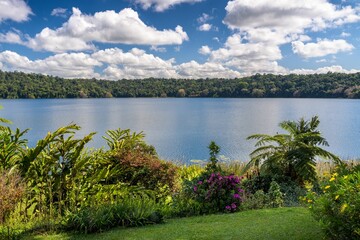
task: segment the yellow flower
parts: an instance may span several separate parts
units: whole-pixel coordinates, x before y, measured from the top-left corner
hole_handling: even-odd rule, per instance
[[[334,173],[333,176],[334,177],[338,176],[338,173]]]
[[[329,189],[330,187],[330,185],[328,185],[324,187],[326,188],[324,189]]]
[[[335,177],[332,177],[329,181],[331,182],[335,180]]]
[[[310,199],[306,202],[310,203],[314,202]]]
[[[345,203],[341,206],[340,211],[342,214],[348,206],[348,205],[349,204]]]
[[[336,195],[335,198],[336,201],[339,197],[339,195]]]
[[[345,181],[348,177],[348,175],[345,175],[344,177]]]

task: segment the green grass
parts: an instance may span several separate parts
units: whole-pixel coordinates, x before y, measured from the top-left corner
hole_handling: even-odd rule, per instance
[[[306,208],[280,208],[278,209],[269,209],[246,211],[233,214],[212,215],[168,220],[165,224],[155,225],[136,228],[119,228],[99,234],[87,235],[62,234],[54,235],[30,237],[26,239],[46,239],[91,240],[100,239],[104,240],[127,239],[202,239],[210,240],[211,239],[240,239],[244,240],[265,239],[305,239],[309,240],[314,239],[323,239],[324,237],[321,231],[318,223],[313,220],[309,212]]]

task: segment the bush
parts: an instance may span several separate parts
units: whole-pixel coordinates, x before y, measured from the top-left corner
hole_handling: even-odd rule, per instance
[[[117,160],[119,164],[120,173],[117,178],[117,181],[128,183],[132,185],[142,186],[150,190],[155,190],[157,193],[157,197],[160,198],[164,197],[173,192],[176,188],[176,179],[177,167],[172,163],[161,160],[156,156],[148,155],[137,154],[137,152],[130,152],[126,155],[121,155],[123,156],[116,155]]]
[[[16,205],[21,199],[24,193],[25,187],[21,180],[20,176],[15,172],[4,171],[0,171],[0,224],[5,222],[5,221],[7,217],[10,213],[12,211],[15,209]]]
[[[219,173],[211,173],[209,177],[204,179],[200,178],[197,182],[193,187],[193,194],[195,195],[195,199],[200,203],[202,208],[201,211],[204,213],[227,212],[234,212],[238,210],[242,201],[242,195],[243,191],[240,186],[240,181],[239,177],[232,175],[224,176]]]
[[[320,221],[327,236],[332,239],[360,239],[360,171],[356,171],[350,174],[341,176],[337,173],[334,173],[330,179],[322,187],[323,193],[319,195],[314,192],[309,193],[304,200],[310,205],[309,207],[316,219]]]
[[[268,194],[270,190],[272,181],[274,181],[280,186],[280,190],[283,196],[282,195],[283,202],[282,206],[299,206],[300,204],[299,198],[305,196],[307,192],[306,188],[300,186],[297,182],[293,181],[289,177],[274,175],[276,176],[263,175],[257,172],[251,175],[248,173],[247,178],[242,181],[242,185],[245,190],[247,194],[253,194],[260,190],[264,191],[264,193]]]
[[[272,181],[270,185],[270,188],[268,193],[269,197],[269,206],[274,208],[283,206],[284,201],[283,198],[283,194],[280,189],[280,185],[276,182],[274,181]]]
[[[269,200],[268,196],[263,190],[259,190],[252,194],[247,195],[245,199],[244,200],[242,207],[243,210],[254,209],[259,209],[266,208]]]
[[[146,143],[143,139],[145,134],[141,133],[131,133],[129,129],[125,130],[117,129],[119,130],[111,130],[107,132],[109,137],[103,137],[105,138],[110,149],[107,153],[107,160],[103,162],[101,167],[110,169],[106,182],[112,184],[119,182],[129,183],[132,186],[141,186],[151,190],[155,190],[158,194],[158,199],[167,196],[176,189],[176,180],[177,166],[170,162],[164,161],[159,159],[154,148]]]
[[[142,225],[159,223],[163,222],[163,216],[159,210],[159,207],[153,199],[144,197],[130,197],[120,201],[115,204],[107,204],[84,208],[74,213],[69,213],[65,218],[64,228],[67,230],[72,230],[84,233],[89,233],[100,232],[118,226],[142,226]]]

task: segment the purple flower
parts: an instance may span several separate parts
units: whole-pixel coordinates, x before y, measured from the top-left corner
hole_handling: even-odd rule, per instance
[[[232,196],[236,199],[240,199],[240,195],[239,194],[235,194]]]
[[[194,192],[196,192],[198,188],[196,187],[198,186],[194,186],[193,188]]]
[[[232,209],[236,209],[236,207],[237,207],[235,203],[232,203],[231,206]]]
[[[231,210],[231,208],[228,204],[225,208],[227,210]]]
[[[200,181],[199,180],[198,185],[200,185],[204,182]]]

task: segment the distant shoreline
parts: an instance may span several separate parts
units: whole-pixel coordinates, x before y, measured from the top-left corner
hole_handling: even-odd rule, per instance
[[[248,77],[233,79],[159,79],[153,78],[133,80],[125,80],[125,79],[114,81],[91,79],[67,79],[39,74],[18,72],[6,72],[0,71],[0,99],[49,99],[78,98],[327,98],[360,99],[360,73],[347,74],[343,73],[334,73],[303,75],[292,74],[288,75],[258,74]]]

